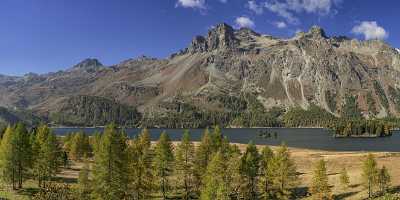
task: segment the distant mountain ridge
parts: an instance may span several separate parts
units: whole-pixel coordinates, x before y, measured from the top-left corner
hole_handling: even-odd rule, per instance
[[[386,43],[378,40],[361,41],[344,37],[329,37],[322,28],[314,26],[307,32],[301,32],[292,38],[283,39],[257,33],[247,28],[236,30],[227,24],[222,23],[209,30],[208,35],[195,37],[189,46],[165,59],[157,59],[146,57],[127,60],[112,66],[104,66],[96,59],[87,59],[67,70],[40,75],[30,74],[20,77],[0,76],[0,106],[9,108],[30,109],[37,115],[48,118],[65,106],[67,100],[79,96],[102,97],[115,103],[137,109],[145,116],[166,112],[180,112],[182,102],[204,110],[221,111],[228,109],[218,97],[237,97],[248,93],[253,95],[267,110],[276,107],[290,107],[299,106],[306,109],[311,105],[316,105],[337,116],[341,114],[341,110],[348,97],[354,97],[357,105],[366,117],[400,116],[400,52]]]

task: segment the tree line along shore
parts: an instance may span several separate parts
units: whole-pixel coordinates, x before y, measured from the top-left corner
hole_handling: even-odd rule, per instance
[[[122,131],[112,124],[107,126],[103,132],[90,137],[82,133],[74,133],[62,138],[57,138],[45,124],[29,132],[21,122],[14,126],[8,126],[2,135],[0,150],[0,169],[2,182],[13,191],[23,190],[26,181],[36,182],[37,190],[31,193],[33,199],[105,199],[109,200],[126,199],[195,199],[208,200],[243,199],[253,200],[262,199],[297,199],[301,198],[322,199],[333,199],[338,198],[333,195],[327,172],[327,163],[323,158],[313,165],[312,174],[312,181],[306,190],[300,188],[299,172],[289,150],[284,144],[275,150],[265,146],[259,149],[251,141],[243,151],[235,144],[231,144],[223,134],[218,126],[210,130],[206,129],[200,142],[196,145],[190,140],[190,131],[185,131],[180,142],[175,145],[171,142],[167,133],[162,134],[157,142],[151,144],[149,131],[145,129],[136,137],[131,139]],[[397,199],[390,186],[391,180],[391,174],[385,166],[379,167],[374,156],[370,154],[364,158],[362,170],[362,182],[370,198]],[[56,175],[63,168],[68,168],[71,162],[80,162],[84,165],[80,171],[77,183],[60,183],[56,181]],[[350,186],[349,176],[345,167],[340,172],[340,187],[346,188]]]

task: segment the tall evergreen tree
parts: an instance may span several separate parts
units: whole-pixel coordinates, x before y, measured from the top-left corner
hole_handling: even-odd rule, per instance
[[[16,174],[16,161],[14,158],[15,153],[16,155],[16,150],[14,145],[13,144],[14,131],[16,130],[10,126],[9,125],[6,129],[1,142],[0,153],[0,165],[2,178],[5,183],[7,183],[11,184],[13,189],[16,189],[16,181],[17,183]]]
[[[311,188],[310,192],[311,192],[313,199],[318,200],[327,200],[332,199],[331,191],[329,186],[328,179],[326,163],[324,160],[321,160],[316,163],[313,173]]]
[[[364,187],[368,190],[368,197],[371,198],[374,192],[374,189],[376,186],[378,175],[377,163],[373,154],[368,154],[363,164],[363,170],[362,174]]]
[[[257,199],[257,179],[259,168],[260,160],[260,156],[256,147],[253,142],[250,142],[247,147],[246,150],[241,159],[240,170],[240,172],[243,178],[244,183],[242,189],[242,198],[247,199]]]
[[[267,146],[265,146],[262,151],[261,155],[260,168],[260,185],[262,197],[262,199],[271,199],[271,195],[273,176],[274,172],[272,171],[273,167],[273,163],[274,155],[273,151]]]
[[[236,145],[234,145],[230,147],[231,150],[229,156],[226,160],[227,166],[225,171],[226,175],[226,183],[228,186],[228,191],[230,195],[231,199],[239,199],[240,197],[240,190],[242,183],[242,178],[240,173],[241,157],[241,153],[239,149]]]
[[[182,182],[183,189],[184,187],[183,199],[187,200],[190,199],[191,195],[193,191],[194,167],[194,146],[192,142],[190,140],[190,134],[188,130],[185,130],[180,144],[177,146],[176,153],[176,169],[178,177],[178,181]]]
[[[200,143],[195,152],[195,164],[194,168],[195,172],[194,171],[195,179],[195,190],[199,190],[202,184],[203,175],[204,175],[207,169],[207,167],[212,155],[211,140],[210,134],[208,129],[205,129]]]
[[[154,175],[152,169],[152,162],[153,152],[151,148],[151,144],[149,131],[147,129],[143,129],[139,137],[135,138],[129,148],[130,156],[129,161],[130,159],[129,173],[130,171],[130,189],[133,194],[133,198],[138,200],[143,199],[147,199],[151,191],[154,187]]]
[[[226,175],[226,162],[223,155],[218,151],[213,157],[208,166],[204,177],[203,178],[203,182],[201,191],[200,200],[230,200],[230,191],[229,193],[230,184],[227,180]]]
[[[92,191],[91,186],[92,188],[91,182],[89,178],[89,165],[87,161],[86,161],[81,171],[79,172],[78,183],[76,190],[76,198],[79,199],[88,200],[90,199],[90,195]]]
[[[156,173],[155,172],[156,175],[159,180],[159,187],[161,190],[162,195],[164,200],[167,199],[167,195],[169,191],[169,182],[168,178],[171,176],[173,169],[173,164],[174,158],[173,151],[173,147],[169,137],[165,132],[163,132],[160,137],[155,148],[154,168]]]
[[[89,156],[91,149],[89,141],[89,137],[82,132],[74,134],[73,135],[70,142],[70,157],[75,160],[79,161],[86,156]]]
[[[127,173],[128,173],[127,166],[127,137],[123,132],[119,132],[114,124],[111,124],[106,127],[104,132],[99,143],[97,150],[95,153],[93,169],[93,199],[117,200],[122,199],[126,196],[128,182]]]
[[[288,199],[291,197],[292,189],[296,186],[298,182],[298,178],[295,164],[291,158],[290,153],[286,145],[282,145],[277,151],[272,162],[273,164],[271,169],[274,173],[272,179],[273,180],[272,184],[274,192],[273,193],[274,198],[283,199]]]

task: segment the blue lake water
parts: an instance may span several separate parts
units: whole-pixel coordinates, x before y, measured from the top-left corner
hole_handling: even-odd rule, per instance
[[[303,128],[271,128],[265,129],[251,128],[234,128],[230,129],[222,129],[222,133],[233,143],[242,143],[246,144],[252,141],[256,144],[261,145],[279,145],[283,143],[290,147],[322,150],[335,151],[373,151],[396,152],[400,152],[400,132],[394,132],[393,136],[381,138],[334,138],[330,132],[325,129]],[[149,129],[152,140],[157,140],[163,131],[167,132],[170,137],[173,141],[180,141],[184,129]],[[90,135],[96,132],[102,132],[104,128],[53,128],[54,132],[58,135],[62,136],[72,132],[82,131]],[[200,141],[204,129],[190,129],[191,137],[193,141]],[[126,129],[127,134],[131,137],[133,137],[142,131],[139,129]],[[275,139],[274,134],[267,138],[260,137],[260,132],[264,131],[266,130],[270,133],[276,132],[277,137]]]

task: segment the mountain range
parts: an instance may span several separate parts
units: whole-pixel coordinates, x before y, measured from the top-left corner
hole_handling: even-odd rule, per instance
[[[187,47],[165,59],[142,57],[126,60],[116,65],[105,66],[95,58],[86,59],[67,70],[42,74],[29,73],[23,76],[10,76],[0,75],[0,106],[12,110],[28,110],[36,115],[48,120],[71,125],[82,125],[82,121],[92,120],[94,125],[113,120],[123,121],[127,117],[131,124],[137,123],[139,117],[169,112],[182,112],[182,104],[194,106],[198,109],[222,112],[231,109],[226,103],[225,99],[240,99],[245,94],[251,94],[265,109],[297,107],[308,109],[311,105],[315,105],[336,116],[341,116],[343,107],[351,98],[365,117],[400,116],[400,51],[381,40],[362,41],[341,36],[328,36],[322,28],[314,26],[307,32],[300,32],[291,38],[282,38],[261,34],[247,28],[235,29],[227,24],[223,23],[215,26],[204,36],[196,36]]]

